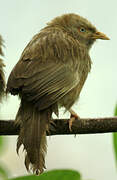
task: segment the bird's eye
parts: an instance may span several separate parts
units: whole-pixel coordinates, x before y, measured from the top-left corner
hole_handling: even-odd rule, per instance
[[[80,32],[86,32],[86,29],[82,27],[81,29],[80,27]]]

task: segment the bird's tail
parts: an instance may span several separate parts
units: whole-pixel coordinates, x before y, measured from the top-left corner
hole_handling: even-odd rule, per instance
[[[42,111],[38,111],[38,109],[37,109],[30,104],[25,101],[22,101],[21,99],[21,104],[18,112],[16,118],[16,124],[17,122],[20,126],[20,131],[17,144],[17,152],[22,144],[24,145],[24,149],[26,152],[25,161],[25,165],[28,171],[30,170],[30,169],[34,171],[32,172],[38,174],[43,172],[46,167],[45,166],[45,155],[47,151],[46,135],[46,131],[48,128],[49,122],[51,118],[51,109],[47,109]]]

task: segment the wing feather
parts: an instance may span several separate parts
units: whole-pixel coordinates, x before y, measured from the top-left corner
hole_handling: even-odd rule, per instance
[[[65,95],[73,88],[78,84],[79,80],[78,72],[73,70],[75,69],[70,67],[74,65],[74,60],[71,52],[71,58],[70,56],[70,52],[74,50],[70,49],[73,46],[69,44],[73,42],[66,38],[70,41],[68,43],[65,37],[59,37],[58,33],[56,36],[49,35],[48,40],[50,36],[50,45],[49,43],[47,47],[46,37],[42,38],[39,42],[40,33],[39,35],[35,36],[32,41],[28,44],[23,53],[19,61],[14,68],[11,73],[8,80],[7,87],[7,91],[11,92],[11,94],[19,94],[28,101],[32,102],[37,107],[41,110],[48,107],[56,102]],[[42,57],[42,51],[41,53],[42,46],[44,50],[46,55],[46,61],[44,58],[44,53]],[[55,36],[56,38],[56,45],[55,42]],[[67,56],[67,50],[69,54]],[[61,47],[60,44],[60,39],[61,41]],[[64,48],[62,48],[66,46],[68,47]],[[48,48],[49,49],[44,49],[44,48]],[[58,43],[57,45],[57,41],[58,39]]]

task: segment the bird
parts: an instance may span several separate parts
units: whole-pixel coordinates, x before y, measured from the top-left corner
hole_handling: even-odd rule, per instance
[[[98,31],[95,26],[90,23],[87,19],[77,14],[71,13],[67,13],[54,18],[42,29],[37,33],[27,45],[21,55],[19,60],[12,70],[8,79],[7,86],[7,93],[11,93],[13,95],[19,95],[21,100],[19,109],[16,116],[15,123],[20,126],[20,130],[18,139],[17,144],[17,153],[21,145],[25,146],[24,147],[25,152],[25,166],[28,171],[32,170],[36,174],[41,174],[46,169],[45,162],[45,156],[47,152],[47,148],[46,133],[49,129],[49,126],[52,121],[52,114],[55,113],[58,117],[59,113],[59,108],[64,107],[67,112],[68,110],[71,114],[70,118],[69,127],[72,127],[72,123],[73,119],[78,117],[77,113],[72,110],[72,106],[78,99],[83,86],[86,79],[91,69],[92,62],[90,57],[89,52],[93,44],[97,39],[110,40],[105,34]]]
[[[4,54],[3,53],[2,46],[3,48],[3,40],[1,35],[0,34],[0,103],[2,103],[2,101],[5,96],[5,86],[6,88],[5,76],[4,69],[5,65],[2,58],[1,58]]]

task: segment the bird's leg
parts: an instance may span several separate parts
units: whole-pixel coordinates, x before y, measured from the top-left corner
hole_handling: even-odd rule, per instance
[[[80,117],[76,114],[78,113],[76,113],[71,109],[68,111],[71,113],[69,123],[69,128],[71,132],[73,130],[71,129],[73,121],[75,121],[75,119],[80,119]]]

